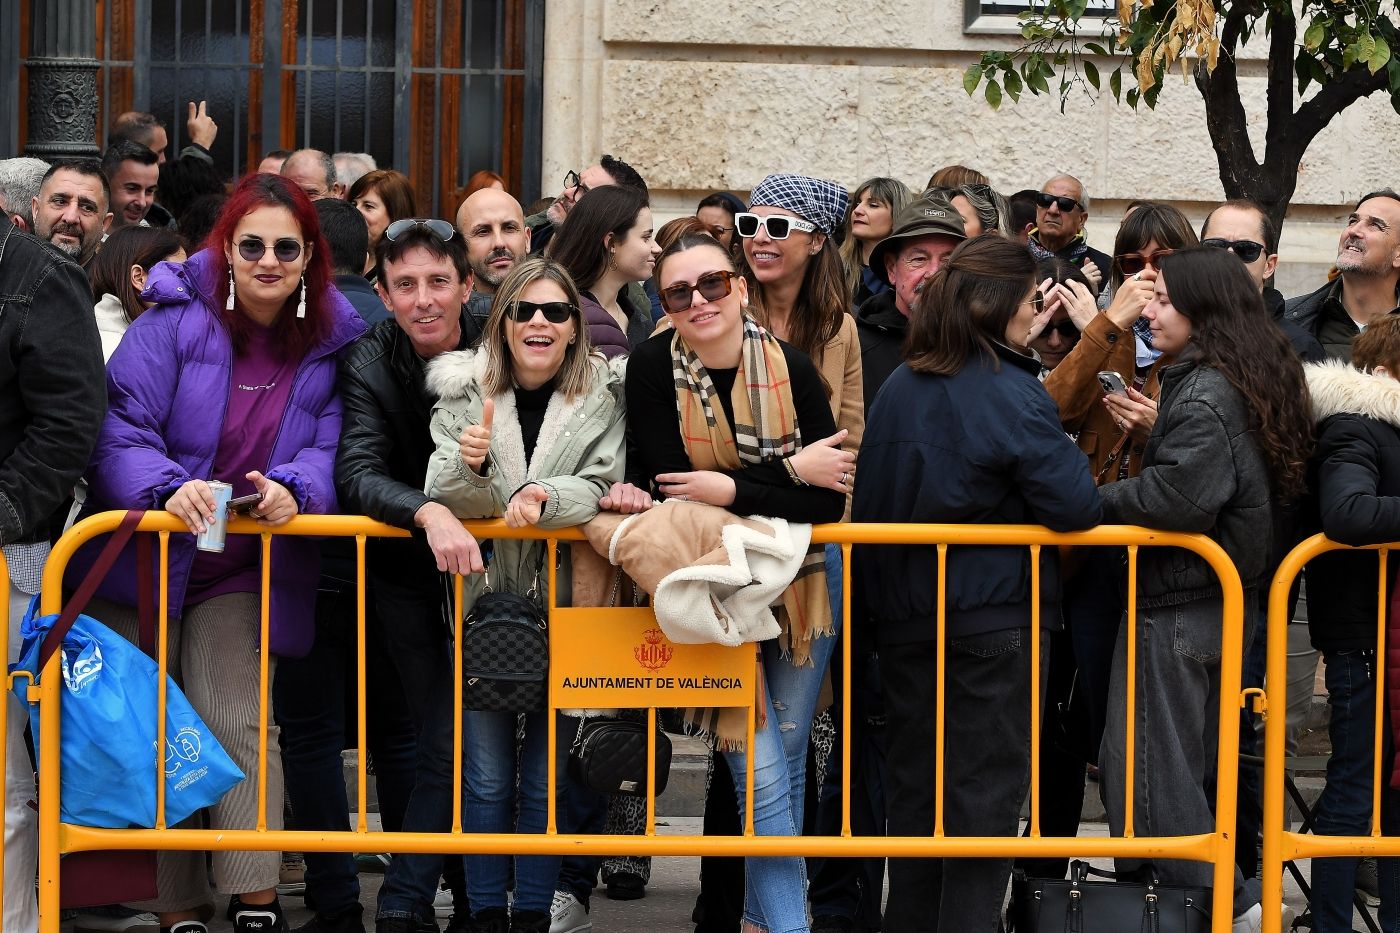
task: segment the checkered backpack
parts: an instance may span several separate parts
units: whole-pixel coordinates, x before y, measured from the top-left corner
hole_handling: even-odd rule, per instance
[[[548,646],[546,617],[537,600],[537,584],[525,595],[491,591],[488,574],[486,588],[465,618],[462,643],[464,677],[463,702],[465,709],[477,711],[532,712],[545,709],[547,696]]]

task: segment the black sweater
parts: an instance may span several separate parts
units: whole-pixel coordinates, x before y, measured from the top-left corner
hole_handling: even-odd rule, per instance
[[[629,451],[628,480],[643,489],[653,488],[657,474],[693,471],[681,437],[670,349],[673,333],[668,330],[643,342],[634,349],[628,361],[625,387],[628,433],[633,445]],[[845,496],[837,491],[808,486],[795,486],[780,460],[720,472],[734,479],[737,494],[728,509],[736,514],[775,517],[805,523],[839,522],[844,514]],[[788,367],[796,419],[805,444],[833,435],[837,431],[820,377],[809,357],[780,340]],[[733,421],[730,393],[736,370],[710,370],[726,417]]]

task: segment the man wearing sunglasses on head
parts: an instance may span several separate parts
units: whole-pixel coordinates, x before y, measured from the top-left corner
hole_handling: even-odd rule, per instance
[[[1082,270],[1093,285],[1095,292],[1102,292],[1107,283],[1107,273],[1111,266],[1111,257],[1088,245],[1084,228],[1089,214],[1089,198],[1078,178],[1065,174],[1053,176],[1044,184],[1037,198],[1036,227],[1029,233],[1028,245],[1036,262],[1056,256],[1066,259]]]
[[[1314,334],[1329,357],[1351,361],[1351,341],[1371,322],[1385,315],[1400,312],[1400,194],[1388,187],[1363,196],[1350,214],[1340,237],[1335,266],[1340,274],[1312,293],[1291,299],[1286,303],[1285,318]]]
[[[465,244],[453,226],[442,219],[407,219],[392,222],[385,230],[376,250],[378,294],[393,317],[376,325],[342,359],[339,379],[344,411],[334,476],[343,509],[414,532],[410,539],[372,539],[367,563],[369,592],[382,618],[394,620],[386,648],[400,676],[418,734],[417,769],[400,828],[406,832],[447,832],[452,806],[451,768],[453,737],[451,662],[444,596],[449,573],[471,574],[483,570],[479,545],[445,506],[422,493],[433,446],[428,422],[435,399],[425,387],[425,364],[444,352],[472,347],[481,335],[475,322],[463,306],[473,282]],[[428,918],[444,861],[441,856],[395,855],[379,895],[377,929],[405,933],[415,930],[419,918]]]
[[[1295,351],[1304,362],[1319,362],[1326,358],[1322,346],[1311,333],[1284,318],[1284,297],[1268,283],[1272,278],[1278,262],[1276,229],[1264,210],[1255,202],[1245,199],[1225,201],[1208,215],[1201,228],[1201,244],[1205,247],[1228,250],[1240,260],[1261,291],[1267,309],[1293,345]]]
[[[649,193],[645,181],[633,167],[609,154],[604,154],[597,164],[591,165],[581,171],[571,170],[565,174],[561,191],[552,204],[545,210],[527,217],[525,222],[531,232],[530,253],[542,254],[557,228],[577,202],[590,190],[611,185],[621,185],[635,188],[645,194]]]

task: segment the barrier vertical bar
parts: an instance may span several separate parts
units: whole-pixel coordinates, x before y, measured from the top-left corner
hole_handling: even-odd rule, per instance
[[[163,830],[167,827],[166,814],[166,783],[164,779],[165,761],[168,738],[166,728],[169,616],[169,590],[168,579],[169,531],[161,531],[158,535],[160,566],[158,571],[159,577],[157,650],[158,654],[157,715],[157,737],[155,769],[156,793],[156,830]]]
[[[757,694],[757,680],[754,681],[755,688],[747,710],[746,734],[745,803],[744,836],[755,836],[754,813],[754,766],[754,749],[756,738]],[[755,651],[755,678],[762,678],[761,655]]]
[[[554,677],[547,682],[547,740],[548,744],[547,759],[548,770],[547,781],[547,821],[546,832],[552,835],[557,833],[557,811],[556,800],[557,792],[557,725],[556,698],[554,688]],[[551,610],[556,604],[557,584],[557,539],[551,538],[547,542],[549,599],[547,605]],[[552,640],[547,638],[548,651],[551,667],[554,662]]]
[[[61,677],[58,652],[54,652],[39,675],[38,701],[40,706],[40,733],[38,738],[39,782],[38,804],[39,812],[38,897],[39,933],[58,933],[61,915],[60,904],[60,740],[60,691],[56,685]],[[56,615],[62,610],[62,586],[50,586],[47,573],[41,601],[43,615]],[[30,696],[33,703],[35,690],[31,687]]]
[[[453,771],[452,833],[462,833],[462,775],[463,721],[464,660],[462,646],[464,619],[464,577],[459,574],[453,574],[454,597],[454,659],[453,666],[454,672],[453,699],[454,708]]]
[[[1134,780],[1136,701],[1137,612],[1136,608],[1138,547],[1130,544],[1127,548],[1128,564],[1128,579],[1126,619],[1126,696],[1124,771],[1124,838],[1135,837]]]
[[[852,835],[850,814],[851,808],[851,795],[850,790],[852,743],[852,684],[854,677],[852,661],[851,570],[852,544],[844,543],[840,545],[842,556],[842,631],[836,634],[841,640],[843,667],[842,688],[841,757],[842,775],[841,835],[848,838]]]
[[[8,743],[10,739],[8,727],[10,705],[17,700],[6,695],[0,703],[0,788],[7,788],[8,764]],[[4,816],[0,816],[0,918],[3,918],[4,900],[4,828],[3,824]],[[0,619],[4,620],[4,632],[9,633],[11,623],[8,598],[0,609]],[[9,583],[8,562],[0,551],[0,582],[5,583],[8,591]],[[5,678],[6,687],[13,692],[16,674]],[[32,678],[24,675],[31,688],[33,684]]]
[[[357,658],[357,744],[358,750],[357,773],[357,810],[356,831],[363,833],[368,831],[367,808],[367,665],[366,546],[367,540],[364,534],[355,535],[356,554]]]
[[[1216,798],[1213,856],[1214,879],[1213,894],[1213,922],[1217,930],[1229,930],[1227,918],[1233,917],[1233,891],[1235,872],[1234,854],[1238,780],[1241,678],[1243,662],[1244,613],[1243,588],[1237,572],[1228,576],[1217,571],[1222,591],[1222,637],[1221,641],[1219,723],[1218,732]],[[1279,913],[1280,902],[1263,905],[1264,912]]]
[[[1029,833],[1032,838],[1039,838],[1041,834],[1040,827],[1040,744],[1041,740],[1040,677],[1041,637],[1040,627],[1041,613],[1040,584],[1040,545],[1031,545],[1031,613],[1030,728],[1031,745],[1030,768],[1030,783],[1031,787]]]
[[[1372,805],[1371,836],[1378,839],[1381,835],[1381,803],[1383,783],[1382,748],[1385,732],[1386,685],[1385,681],[1387,633],[1387,574],[1388,548],[1382,547],[1379,551],[1379,571],[1376,645],[1381,646],[1375,655],[1374,671],[1375,685],[1373,773],[1372,778]]]
[[[937,548],[937,571],[939,600],[937,610],[936,645],[937,673],[936,681],[935,804],[934,837],[939,838],[944,836],[945,734],[946,730],[945,709],[946,656],[947,552],[947,543],[938,543]]]
[[[268,752],[268,725],[270,618],[271,534],[265,531],[260,534],[261,552],[260,621],[259,652],[259,743],[258,766],[258,811],[256,829],[261,832],[267,831],[267,774]]]

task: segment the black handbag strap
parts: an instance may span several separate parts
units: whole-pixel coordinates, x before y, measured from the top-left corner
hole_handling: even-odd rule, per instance
[[[127,543],[131,541],[144,514],[143,510],[128,510],[118,527],[111,535],[98,557],[66,604],[41,645],[35,676],[39,675],[90,601]],[[152,578],[150,549],[137,547],[138,579],[138,612],[143,644],[154,631],[151,609],[150,583]],[[144,643],[142,648],[149,651]]]

